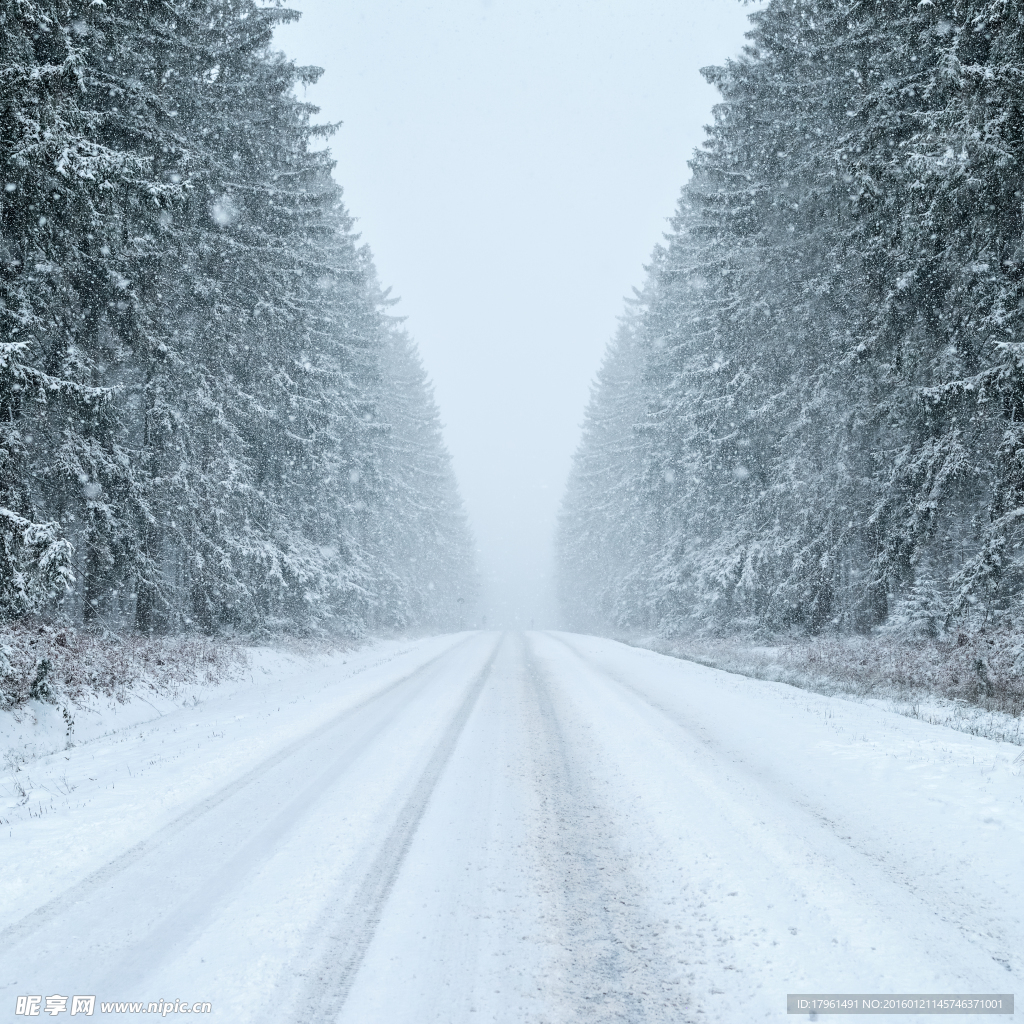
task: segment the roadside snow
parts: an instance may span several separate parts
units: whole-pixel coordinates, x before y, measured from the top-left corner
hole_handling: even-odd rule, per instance
[[[360,701],[377,683],[372,669],[394,662],[422,660],[424,648],[442,650],[455,641],[451,636],[422,641],[390,640],[372,643],[354,651],[325,654],[301,654],[279,649],[255,648],[248,650],[248,665],[215,687],[188,685],[173,693],[131,691],[128,702],[98,699],[76,711],[70,738],[60,708],[34,701],[18,713],[0,713],[0,832],[4,841],[5,886],[0,887],[0,917],[25,911],[39,896],[39,878],[45,878],[51,893],[156,830],[179,809],[239,776],[269,753],[315,726],[321,719]]]
[[[1024,899],[1019,878],[1024,831],[1024,758],[1019,747],[908,718],[877,702],[853,701],[736,675],[593,637],[533,633],[525,635],[466,634],[384,645],[322,659],[254,652],[252,674],[191,703],[22,764],[2,781],[36,796],[14,801],[0,830],[6,881],[0,892],[0,1011],[21,993],[88,991],[107,999],[210,998],[214,1020],[499,1024],[665,1024],[783,1019],[787,992],[1014,992],[1024,979]]]
[[[12,710],[0,711],[0,753],[10,769],[134,727],[140,727],[177,711],[228,698],[276,679],[297,678],[328,675],[335,680],[339,667],[349,665],[340,675],[345,678],[386,661],[410,647],[409,640],[374,641],[353,651],[329,653],[299,653],[280,648],[252,647],[243,649],[242,663],[229,669],[213,686],[198,682],[181,682],[170,686],[137,686],[125,691],[125,701],[94,692],[71,704],[31,700]],[[5,806],[0,788],[0,817]],[[0,787],[9,781],[0,775]]]
[[[815,667],[806,650],[796,647],[744,645],[741,641],[696,641],[681,648],[656,636],[646,636],[620,641],[633,647],[753,679],[779,682],[808,691],[839,697],[973,735],[1024,746],[1024,718],[1002,710],[930,690],[923,682],[929,674],[921,667],[917,685],[901,685],[886,679],[886,669],[879,666],[870,683],[848,676],[862,652],[851,645],[863,640],[831,640],[831,658],[820,659],[828,668]],[[857,673],[863,675],[865,670],[857,663]]]

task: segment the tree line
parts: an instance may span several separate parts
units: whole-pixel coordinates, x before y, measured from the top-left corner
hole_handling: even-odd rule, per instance
[[[295,13],[245,0],[8,0],[0,6],[0,621],[55,614],[80,623],[164,633],[234,629],[249,632],[363,631],[412,624],[441,628],[455,624],[475,584],[472,547],[427,377],[345,209],[322,138],[333,130],[312,122],[317,110],[300,97],[320,71],[298,66],[273,48],[273,30]]]
[[[721,96],[664,241],[652,256],[645,283],[629,303],[596,382],[562,510],[558,538],[559,579],[566,615],[575,628],[862,631],[880,627],[928,632],[1019,623],[1024,569],[1024,327],[1021,304],[1024,261],[1024,7],[1006,0],[773,0],[754,14],[742,56],[703,72]]]

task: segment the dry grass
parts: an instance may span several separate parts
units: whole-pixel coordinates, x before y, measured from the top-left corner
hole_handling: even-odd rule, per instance
[[[88,631],[42,623],[21,622],[0,627],[0,710],[18,708],[33,698],[57,704],[75,704],[96,693],[123,702],[141,685],[172,693],[187,684],[208,684],[217,682],[242,664],[245,658],[240,649],[225,642],[193,637],[153,638],[140,635]]]
[[[1015,633],[978,633],[936,638],[888,636],[756,639],[746,638],[671,637],[631,642],[726,671],[783,682],[818,692],[890,700],[904,713],[997,738],[1022,743],[1020,721],[1024,713],[1024,638]],[[979,724],[981,711],[1005,720],[1016,719],[1015,727],[998,725],[992,717],[987,725]],[[947,705],[949,713],[937,716],[921,709],[921,705]]]

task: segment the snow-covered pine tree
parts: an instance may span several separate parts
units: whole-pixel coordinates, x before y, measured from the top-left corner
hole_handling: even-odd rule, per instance
[[[637,569],[637,558],[652,546],[645,543],[650,508],[641,498],[644,458],[644,438],[638,429],[644,410],[642,396],[643,347],[638,330],[642,295],[627,308],[597,376],[585,414],[581,442],[574,457],[559,516],[556,546],[559,599],[568,626],[577,631],[606,632],[621,624],[645,624],[635,613],[636,602],[624,600],[624,581]]]
[[[336,383],[354,368],[338,366],[333,351],[349,299],[334,307],[332,280],[355,274],[349,225],[330,175],[329,155],[309,146],[320,130],[311,124],[312,108],[295,97],[294,90],[317,76],[315,70],[298,68],[271,49],[273,28],[287,13],[240,2],[194,3],[182,8],[194,54],[187,78],[179,72],[174,79],[182,122],[197,155],[185,178],[190,197],[178,235],[188,271],[174,303],[184,325],[175,346],[182,371],[198,378],[182,416],[196,441],[168,480],[175,524],[179,507],[189,514],[181,527],[180,567],[187,596],[182,615],[209,630],[227,622],[246,628],[304,629],[329,616],[324,598],[336,573],[326,545],[309,536],[323,494],[321,458],[334,439]]]
[[[888,136],[890,159],[874,193],[882,197],[865,203],[865,240],[886,257],[885,315],[877,336],[890,362],[894,385],[885,405],[892,438],[877,520],[884,525],[884,543],[876,563],[906,614],[936,623],[951,615],[980,614],[982,619],[1007,613],[1020,591],[1021,446],[1020,299],[1022,148],[1020,129],[1024,107],[1021,13],[1004,4],[950,2],[923,5],[903,16],[901,40],[883,71],[888,93],[896,97],[904,125],[894,138],[890,122],[875,128]],[[877,156],[880,144],[865,150]]]
[[[843,131],[857,54],[850,51],[847,18],[833,4],[778,2],[755,14],[745,58],[705,72],[723,93],[706,144],[692,160],[693,178],[685,190],[657,276],[648,332],[665,348],[650,386],[658,421],[655,480],[668,471],[681,482],[675,488],[649,597],[666,627],[696,615],[723,621],[810,625],[863,615],[864,595],[850,585],[850,554],[870,500],[863,492],[863,423],[850,399],[857,316],[863,305],[863,273],[844,245],[847,215],[833,169],[834,148]]]
[[[309,629],[329,623],[357,633],[366,622],[366,584],[372,576],[354,526],[367,502],[350,498],[349,475],[372,447],[372,390],[380,319],[366,286],[367,276],[325,154],[309,145],[324,130],[311,125],[314,109],[295,98],[293,90],[316,77],[316,69],[300,69],[271,50],[273,28],[288,12],[260,9],[250,3],[155,4],[144,12],[113,6],[104,10],[97,38],[116,41],[117,52],[98,55],[97,93],[117,95],[121,108],[152,113],[158,125],[145,137],[133,135],[134,147],[147,158],[158,187],[176,186],[176,201],[157,203],[137,236],[145,246],[146,330],[139,340],[131,384],[141,415],[127,424],[144,468],[145,516],[136,563],[136,624],[145,630],[182,628]],[[324,468],[340,461],[346,465],[334,473]],[[111,65],[128,85],[112,80]]]
[[[397,323],[390,323],[385,337],[382,364],[381,415],[387,426],[382,467],[386,490],[379,512],[378,540],[391,573],[400,581],[400,592],[409,622],[419,628],[441,631],[461,628],[475,601],[478,587],[472,537],[458,491],[450,457],[443,440],[440,416],[428,377],[413,342]]]
[[[100,579],[131,545],[131,463],[113,435],[113,390],[106,381],[107,309],[122,301],[122,280],[113,246],[119,234],[117,220],[109,216],[108,194],[132,192],[144,169],[132,155],[104,145],[97,137],[95,120],[81,102],[87,56],[86,29],[69,3],[20,0],[3,8],[0,24],[0,177],[2,184],[0,247],[4,264],[0,295],[4,395],[3,460],[11,471],[5,482],[6,524],[22,534],[20,543],[5,532],[4,550],[30,552],[46,536],[54,547],[44,563],[62,566],[59,577],[70,584],[70,543],[74,541],[79,607],[86,617],[95,612]],[[6,587],[1,603],[10,608],[25,604],[21,598],[12,604]],[[59,592],[47,583],[40,591],[55,600]],[[24,570],[13,578],[26,580]]]

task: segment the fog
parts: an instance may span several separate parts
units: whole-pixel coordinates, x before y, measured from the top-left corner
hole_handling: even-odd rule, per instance
[[[323,78],[307,93],[327,121],[343,123],[331,143],[337,176],[383,279],[402,300],[395,311],[405,317],[435,384],[449,445],[477,544],[484,587],[476,617],[490,625],[556,625],[558,618],[552,571],[552,540],[557,510],[593,375],[629,289],[642,280],[644,264],[662,232],[716,97],[698,70],[739,52],[750,8],[730,0],[683,4],[665,0],[537,3],[451,0],[441,4],[392,0],[303,0],[301,21],[281,29],[278,43],[294,59],[324,68]]]

